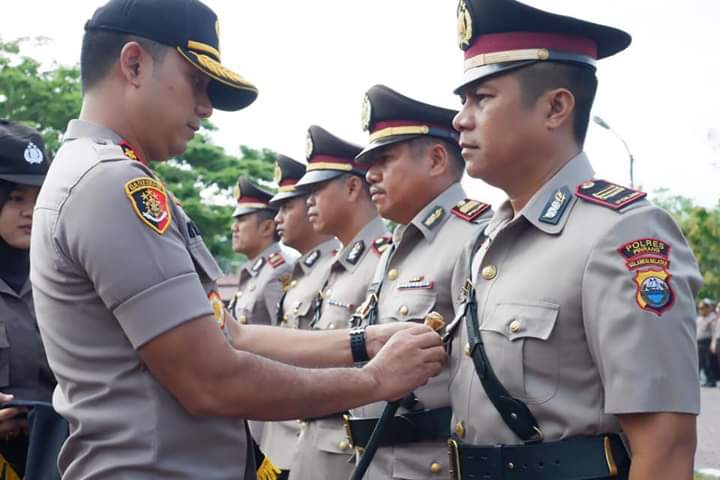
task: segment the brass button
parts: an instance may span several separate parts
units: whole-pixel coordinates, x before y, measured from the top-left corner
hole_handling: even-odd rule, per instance
[[[292,280],[289,285],[289,288],[293,288],[296,287],[297,284],[297,280]]]
[[[461,421],[457,421],[454,430],[456,435],[460,438],[464,438],[466,433],[465,430],[464,423]]]
[[[238,322],[241,324],[246,324],[247,322],[247,317],[244,315],[240,315],[238,318]]]
[[[346,439],[342,440],[338,443],[338,448],[343,451],[349,449],[350,447],[349,443]]]
[[[390,281],[393,281],[397,279],[399,275],[399,274],[398,270],[393,268],[389,271],[387,276]]]
[[[328,329],[333,329],[335,328],[335,324],[333,323],[331,323],[328,325]]]
[[[538,60],[545,61],[543,60],[548,60],[550,56],[550,54],[548,50],[544,48],[542,48],[537,51],[537,56]]]
[[[328,288],[325,292],[323,296],[323,298],[329,298],[332,293],[332,289]]]
[[[520,322],[516,320],[513,320],[510,324],[510,329],[511,333],[518,333],[521,329],[522,328]]]
[[[436,474],[442,472],[442,464],[441,464],[437,462],[433,462],[430,467],[430,469],[431,473]]]
[[[487,280],[491,280],[495,278],[497,274],[497,267],[494,265],[486,265],[482,270],[481,274],[483,279]]]
[[[406,305],[402,305],[399,309],[399,313],[404,316],[408,314],[409,313],[409,309]]]
[[[471,349],[469,343],[466,343],[464,347],[464,354],[467,356],[471,356]]]

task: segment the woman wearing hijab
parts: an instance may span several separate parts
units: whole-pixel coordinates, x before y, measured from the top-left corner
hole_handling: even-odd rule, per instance
[[[0,479],[24,478],[26,471],[26,461],[29,445],[27,416],[34,402],[50,402],[55,380],[49,368],[34,313],[29,275],[29,250],[33,208],[49,165],[40,135],[34,130],[10,121],[0,120],[0,393],[0,433]]]

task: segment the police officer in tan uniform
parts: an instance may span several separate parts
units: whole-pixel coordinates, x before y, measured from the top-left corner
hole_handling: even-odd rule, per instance
[[[458,9],[460,42],[465,54],[465,74],[457,91],[464,105],[455,120],[468,173],[504,190],[509,195],[478,240],[470,271],[455,287],[464,297],[465,315],[455,326],[452,348],[450,391],[454,415],[453,478],[560,480],[575,479],[691,480],[695,439],[695,417],[698,412],[697,355],[694,342],[694,298],[701,284],[697,264],[678,226],[668,213],[650,204],[642,192],[596,178],[582,147],[596,88],[595,61],[627,48],[631,36],[617,29],[541,11],[514,1],[462,0]]]
[[[353,313],[362,301],[377,266],[380,254],[389,244],[388,230],[371,202],[365,176],[368,168],[353,161],[355,157],[361,151],[361,147],[340,139],[318,126],[311,126],[308,131],[307,172],[296,186],[311,192],[308,201],[308,216],[316,231],[335,235],[344,246],[336,255],[329,274],[320,292],[319,305],[311,325],[314,329],[327,329],[348,328]],[[299,441],[298,452],[291,468],[290,479],[312,480],[348,478],[352,470],[351,459],[352,450],[344,432],[341,412],[327,417],[306,419]]]
[[[491,216],[490,205],[467,198],[460,182],[465,166],[460,151],[457,132],[451,127],[455,111],[419,102],[378,84],[366,93],[363,108],[363,128],[369,132],[369,143],[355,160],[370,166],[367,176],[372,199],[382,216],[399,224],[393,233],[393,246],[385,252],[369,290],[370,295],[360,310],[364,325],[391,322],[422,322],[429,314],[450,322],[454,316],[451,280],[463,248],[477,236]],[[451,413],[448,389],[450,372],[446,370],[403,400],[395,418],[385,425],[383,438],[364,479],[425,479],[446,478],[448,474],[447,445]],[[385,404],[377,403],[352,410],[348,425],[352,445],[359,449],[365,448]]]
[[[111,0],[87,22],[80,61],[84,95],[80,119],[70,121],[64,142],[48,172],[36,204],[31,243],[31,281],[38,324],[49,363],[59,383],[53,394],[54,407],[70,421],[70,435],[57,460],[63,477],[82,480],[116,478],[150,479],[171,478],[255,479],[255,471],[243,419],[281,420],[325,415],[365,403],[399,397],[441,370],[444,357],[436,335],[424,326],[392,330],[383,326],[367,331],[363,344],[373,358],[363,369],[341,367],[353,364],[348,331],[314,332],[258,326],[242,326],[224,314],[214,281],[220,273],[198,230],[145,161],[162,160],[182,154],[198,125],[217,108],[233,111],[252,103],[257,89],[221,64],[216,14],[197,0]],[[270,359],[236,348],[244,342]],[[299,368],[290,364],[338,367],[325,369]]]
[[[237,206],[233,213],[234,219],[232,227],[232,243],[234,251],[245,254],[248,259],[240,268],[239,274],[238,291],[228,307],[240,324],[277,325],[277,312],[281,297],[289,283],[293,262],[281,249],[274,219],[278,209],[269,205],[272,194],[256,186],[247,177],[240,177],[235,188]]]
[[[328,273],[334,255],[340,248],[339,242],[332,236],[316,232],[307,218],[307,193],[296,189],[295,185],[306,171],[305,165],[284,155],[279,155],[276,166],[276,181],[278,185],[278,193],[270,200],[270,205],[279,209],[275,219],[278,231],[284,244],[298,251],[301,255],[294,264],[291,277],[281,301],[277,316],[277,324],[287,328],[308,328],[313,316],[318,294]],[[265,424],[262,442],[260,448],[266,459],[259,469],[259,478],[268,478],[287,479],[291,464],[294,457],[301,426],[297,420],[281,422],[269,422]]]

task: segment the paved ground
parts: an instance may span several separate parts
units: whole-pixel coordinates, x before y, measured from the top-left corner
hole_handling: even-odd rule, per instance
[[[720,474],[720,388],[702,388],[701,405],[701,413],[698,419],[698,446],[696,456],[696,468],[699,472],[705,469],[713,469],[715,473]]]

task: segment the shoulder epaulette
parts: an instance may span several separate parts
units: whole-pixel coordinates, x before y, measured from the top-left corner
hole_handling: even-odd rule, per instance
[[[385,235],[375,239],[372,244],[373,251],[378,255],[382,255],[382,253],[390,247],[392,243],[392,237]]]
[[[268,263],[274,268],[276,268],[282,265],[286,262],[284,258],[284,257],[280,251],[268,255]]]
[[[472,222],[486,211],[491,208],[491,205],[478,201],[470,199],[464,199],[459,202],[451,209],[451,213],[457,217],[469,222]]]
[[[615,210],[619,210],[644,198],[647,194],[644,192],[625,187],[604,180],[596,179],[577,185],[576,192],[576,196],[586,201],[606,207]]]

